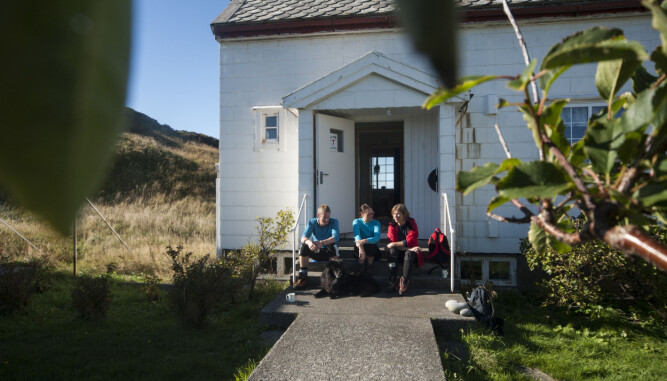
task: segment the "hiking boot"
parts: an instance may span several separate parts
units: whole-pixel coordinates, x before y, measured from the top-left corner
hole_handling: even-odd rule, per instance
[[[400,278],[399,291],[399,295],[402,296],[406,294],[408,289],[409,281],[409,280],[403,277]]]
[[[307,275],[299,274],[299,277],[293,287],[294,290],[306,289],[308,283],[308,279]]]
[[[388,293],[392,293],[396,291],[397,287],[397,278],[394,276],[389,275],[388,286]]]

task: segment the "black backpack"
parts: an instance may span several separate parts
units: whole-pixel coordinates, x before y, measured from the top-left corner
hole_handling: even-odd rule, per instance
[[[499,317],[494,317],[494,313],[495,313],[490,292],[482,286],[477,286],[467,297],[463,296],[467,304],[478,322],[480,322],[484,324],[495,333],[503,336],[503,330],[504,320]]]

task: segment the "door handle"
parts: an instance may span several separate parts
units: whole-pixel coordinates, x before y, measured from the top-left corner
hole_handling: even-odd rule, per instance
[[[320,171],[319,174],[319,184],[323,184],[323,180],[324,176],[328,176],[330,174],[326,173],[322,172],[324,171]]]

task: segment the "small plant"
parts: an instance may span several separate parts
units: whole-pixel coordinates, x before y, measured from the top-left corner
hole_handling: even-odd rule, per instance
[[[232,279],[232,272],[227,263],[223,261],[214,259],[207,255],[193,260],[191,251],[183,255],[182,251],[183,247],[178,245],[175,250],[168,245],[166,253],[172,261],[173,279],[173,286],[169,292],[169,301],[172,308],[175,312],[183,325],[201,328],[206,325],[208,316],[212,308],[226,293],[230,292],[230,286]]]
[[[143,276],[144,282],[142,286],[142,290],[146,295],[150,302],[160,301],[161,297],[160,282],[160,277],[150,274]]]
[[[0,265],[0,314],[22,309],[29,305],[31,295],[36,292],[42,292],[49,288],[53,281],[52,273],[53,267],[46,258],[38,258],[25,263],[21,262],[13,262]]]
[[[106,272],[107,274],[111,274],[115,273],[118,269],[118,263],[117,263],[113,261],[106,264]]]
[[[77,277],[71,293],[73,305],[77,312],[79,317],[86,320],[102,320],[106,315],[111,302],[111,296],[109,278],[106,274],[93,277],[93,276],[84,275]]]

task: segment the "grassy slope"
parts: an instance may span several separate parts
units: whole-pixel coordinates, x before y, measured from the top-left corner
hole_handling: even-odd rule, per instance
[[[78,223],[78,268],[86,272],[102,272],[108,264],[114,264],[118,271],[128,273],[154,273],[166,279],[171,274],[164,253],[165,245],[183,245],[187,251],[203,254],[215,252],[215,164],[218,160],[217,139],[197,134],[172,130],[169,126],[159,124],[154,120],[129,108],[130,130],[122,135],[117,145],[117,155],[108,178],[98,196],[90,198],[103,215],[128,245],[132,253],[127,250],[90,206],[83,205]],[[0,200],[0,216],[38,247],[45,254],[62,266],[72,266],[72,238],[59,236],[34,216]],[[3,256],[18,259],[38,255],[26,242],[2,225],[0,229],[0,252]]]

